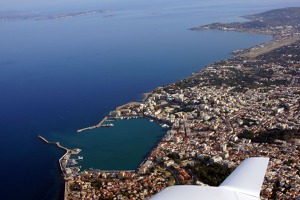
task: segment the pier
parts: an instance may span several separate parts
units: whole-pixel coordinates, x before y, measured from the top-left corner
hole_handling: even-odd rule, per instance
[[[97,123],[96,128],[98,128],[102,126],[103,124],[107,119],[107,117],[104,117],[102,121],[98,124]]]
[[[102,127],[103,123],[107,120],[107,117],[105,117],[100,121],[101,122],[96,125],[88,127],[82,129],[78,129],[77,132],[78,133],[80,133],[84,131],[91,130],[93,129]]]

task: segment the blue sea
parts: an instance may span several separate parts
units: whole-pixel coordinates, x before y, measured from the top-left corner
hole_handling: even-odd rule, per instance
[[[189,28],[215,22],[244,21],[239,16],[290,6],[299,6],[298,0],[279,1],[259,0],[249,1],[227,0],[151,0],[100,0],[0,0],[0,15],[8,12],[32,12],[42,14],[51,14],[83,12],[95,10],[106,10],[102,13],[58,19],[42,20],[17,20],[0,22],[0,132],[2,140],[0,147],[1,155],[0,169],[2,173],[0,187],[1,199],[20,199],[45,200],[63,199],[63,185],[57,160],[63,155],[63,151],[40,141],[36,136],[41,135],[52,141],[59,141],[68,148],[81,148],[84,159],[81,164],[83,168],[118,169],[135,169],[165,132],[160,126],[143,119],[116,121],[114,127],[107,129],[102,128],[77,134],[75,130],[96,124],[110,111],[121,104],[142,99],[142,93],[150,91],[157,87],[168,84],[189,76],[194,72],[202,70],[204,66],[216,61],[231,57],[230,52],[259,44],[270,39],[270,36],[231,32],[213,31],[190,31]]]

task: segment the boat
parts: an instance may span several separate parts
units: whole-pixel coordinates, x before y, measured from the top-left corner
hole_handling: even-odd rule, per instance
[[[105,124],[101,126],[103,127],[113,127],[115,125],[111,123],[109,124]]]
[[[163,124],[162,127],[164,128],[168,128],[170,127],[166,124]]]
[[[83,160],[83,156],[78,156],[78,160]]]

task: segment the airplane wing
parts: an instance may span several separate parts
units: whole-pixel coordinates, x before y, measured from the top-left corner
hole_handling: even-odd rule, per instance
[[[246,159],[245,161],[241,163],[237,169],[233,171],[231,175],[218,187],[225,188],[236,191],[242,193],[257,197],[259,197],[261,188],[268,163],[269,159],[267,158],[256,157],[254,158]]]
[[[260,157],[252,157],[254,158],[249,158],[242,162],[234,171],[219,187],[201,186],[176,186],[168,187],[153,196],[150,200],[259,200],[260,192],[264,177],[268,164],[269,159]]]

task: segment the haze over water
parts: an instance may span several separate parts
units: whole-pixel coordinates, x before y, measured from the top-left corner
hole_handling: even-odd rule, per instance
[[[57,161],[64,152],[37,139],[40,134],[51,140],[58,140],[69,148],[77,147],[83,149],[85,168],[93,167],[105,169],[119,167],[124,169],[136,167],[164,132],[158,125],[145,121],[118,121],[115,128],[95,130],[76,136],[75,130],[97,123],[114,108],[127,102],[142,99],[141,94],[163,85],[170,83],[188,76],[193,72],[201,70],[207,64],[230,57],[233,50],[249,47],[269,40],[269,36],[217,31],[191,31],[187,28],[214,22],[226,22],[244,20],[238,16],[260,12],[276,8],[299,6],[297,1],[264,0],[247,2],[235,0],[201,0],[175,1],[165,0],[161,1],[105,0],[101,1],[81,0],[72,1],[28,0],[0,0],[0,12],[15,10],[42,13],[66,13],[106,9],[105,13],[54,20],[25,20],[4,22],[0,23],[0,131],[2,138],[1,153],[1,163],[2,180],[0,184],[1,199],[59,199],[62,194],[62,183]],[[124,152],[130,152],[130,146],[120,145],[130,143],[140,151],[133,155],[128,153],[126,162],[119,157]],[[120,130],[133,133],[127,137],[120,135]],[[153,131],[153,138],[147,131]]]

